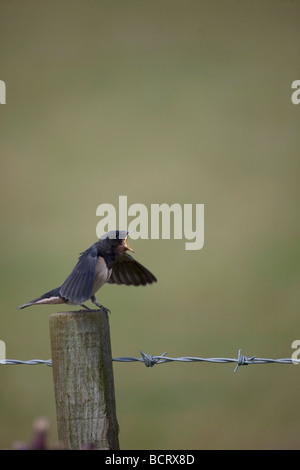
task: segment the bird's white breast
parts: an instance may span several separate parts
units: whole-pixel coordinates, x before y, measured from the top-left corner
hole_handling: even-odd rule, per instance
[[[95,271],[95,279],[93,291],[93,295],[102,287],[104,283],[106,283],[110,276],[112,269],[108,270],[107,266],[104,259],[102,257],[98,257],[96,264]]]

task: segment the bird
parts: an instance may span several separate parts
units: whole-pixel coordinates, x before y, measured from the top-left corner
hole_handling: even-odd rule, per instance
[[[156,277],[146,268],[126,252],[135,252],[129,245],[127,239],[130,232],[123,230],[113,230],[103,234],[98,241],[80,254],[76,265],[70,274],[61,286],[49,291],[37,298],[16,308],[21,309],[34,305],[64,304],[73,305],[78,305],[87,310],[92,310],[83,303],[89,300],[100,309],[105,312],[110,312],[110,310],[99,303],[94,295],[105,283],[122,285],[120,284],[137,286],[151,284],[157,281]]]

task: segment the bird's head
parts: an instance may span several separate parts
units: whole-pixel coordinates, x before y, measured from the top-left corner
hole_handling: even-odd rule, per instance
[[[110,248],[110,251],[120,256],[121,255],[128,251],[134,252],[134,250],[129,246],[128,241],[128,237],[131,232],[125,231],[115,230],[107,232],[100,237],[100,241],[105,244],[106,248]]]

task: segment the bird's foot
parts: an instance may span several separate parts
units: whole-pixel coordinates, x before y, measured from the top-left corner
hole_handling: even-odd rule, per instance
[[[107,308],[102,305],[96,300],[95,296],[94,295],[91,299],[92,303],[94,303],[99,309],[99,310],[103,311],[107,313],[111,313],[111,311]]]
[[[109,309],[98,303],[95,303],[95,306],[96,304],[99,308],[99,310],[104,311],[106,313],[111,313],[111,311]]]
[[[91,309],[85,305],[84,304],[80,304],[80,306],[85,308],[85,309],[89,311],[93,311],[93,309]]]

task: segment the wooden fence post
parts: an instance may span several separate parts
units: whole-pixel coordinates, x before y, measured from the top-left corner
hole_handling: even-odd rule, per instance
[[[118,428],[115,400],[111,348],[108,315],[104,312],[98,310],[94,311],[61,312],[50,315],[50,330],[52,357],[52,364],[56,406],[58,437],[60,443],[64,449],[79,449],[83,446],[91,445],[95,449],[119,449]]]

